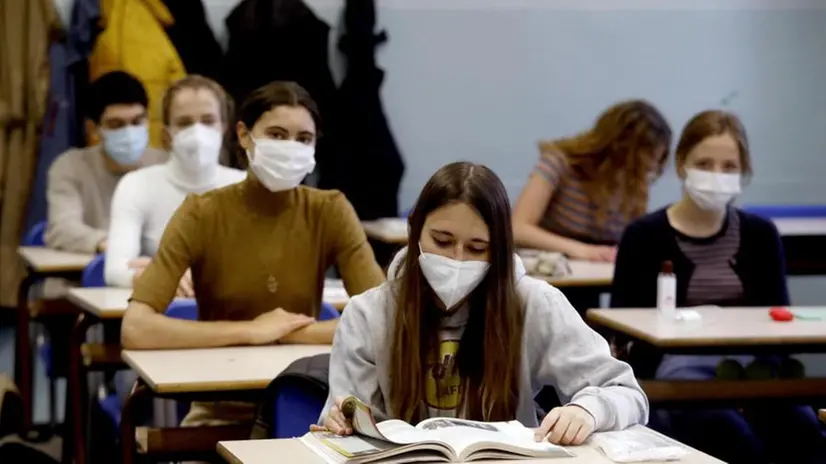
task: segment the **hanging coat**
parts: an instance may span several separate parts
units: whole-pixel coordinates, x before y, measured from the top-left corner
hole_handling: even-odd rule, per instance
[[[181,59],[188,74],[199,74],[217,80],[220,76],[223,55],[223,51],[214,34],[208,22],[202,0],[163,0],[174,20],[173,24],[166,26],[166,33]]]
[[[375,65],[375,48],[387,40],[386,33],[374,33],[376,17],[374,0],[346,0],[344,18],[344,33],[338,45],[346,60],[346,74],[338,93],[333,131],[331,137],[336,153],[320,173],[319,188],[340,189],[353,205],[361,220],[370,220],[386,217],[394,217],[399,214],[398,193],[405,166],[391,132],[380,99],[380,89],[385,73]]]
[[[0,278],[0,306],[15,306],[18,286],[22,277],[22,267],[17,252],[26,217],[28,200],[36,166],[37,140],[40,125],[45,112],[49,81],[48,48],[52,34],[61,27],[52,0],[0,0],[0,93]]]
[[[163,147],[162,138],[163,130],[161,104],[163,95],[170,84],[186,76],[185,68],[178,54],[165,32],[164,28],[173,24],[173,17],[162,0],[100,0],[101,14],[104,29],[98,37],[92,54],[89,59],[90,79],[93,80],[108,72],[119,70],[127,72],[140,79],[146,89],[149,99],[150,145],[157,147]]]
[[[96,35],[95,23],[98,18],[97,0],[76,0],[73,4],[70,16],[72,21],[51,44],[49,48],[50,81],[48,102],[40,136],[35,180],[32,186],[25,229],[28,230],[36,224],[46,220],[47,203],[46,198],[46,186],[48,169],[55,158],[70,148],[82,145],[82,116],[78,111],[76,92],[77,82],[85,83],[88,76],[88,64],[87,59]],[[77,71],[82,71],[79,82],[75,75]]]
[[[232,11],[226,21],[229,38],[228,50],[225,57],[222,83],[239,106],[250,92],[273,81],[295,81],[309,92],[318,105],[322,120],[321,132],[325,132],[335,96],[335,88],[328,62],[328,48],[329,26],[321,20],[300,0],[242,0]],[[323,172],[330,151],[323,137],[316,148],[317,169]],[[233,165],[240,165],[239,160],[233,159]]]

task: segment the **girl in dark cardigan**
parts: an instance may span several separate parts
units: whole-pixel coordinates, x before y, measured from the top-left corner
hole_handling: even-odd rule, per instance
[[[684,129],[676,151],[677,172],[684,183],[684,196],[677,203],[635,221],[625,231],[619,247],[613,284],[611,306],[616,307],[656,307],[657,276],[664,262],[671,261],[677,278],[677,305],[684,307],[704,305],[733,306],[769,306],[789,304],[782,247],[778,232],[771,221],[740,211],[729,204],[740,192],[742,181],[753,173],[745,130],[736,116],[720,111],[706,111],[695,116]],[[824,463],[823,437],[812,407],[775,407],[741,411],[733,409],[673,410],[664,413],[676,438],[730,463]],[[752,356],[666,356],[648,372],[662,379],[708,380],[723,375],[728,378],[759,370],[785,375],[792,370],[801,372],[798,362],[778,357],[755,360]]]

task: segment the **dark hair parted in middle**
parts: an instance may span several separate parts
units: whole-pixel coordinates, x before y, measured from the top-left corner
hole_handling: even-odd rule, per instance
[[[238,121],[243,122],[250,131],[263,114],[279,106],[302,106],[309,112],[316,126],[317,136],[320,131],[321,121],[319,110],[317,105],[310,95],[308,91],[296,83],[287,81],[275,81],[257,89],[248,95],[238,112]]]
[[[410,230],[407,254],[398,273],[397,314],[392,332],[390,387],[390,402],[395,417],[414,423],[419,420],[426,405],[426,369],[429,364],[438,363],[439,349],[438,329],[443,312],[437,308],[434,294],[420,270],[418,258],[420,253],[419,242],[427,215],[442,207],[457,202],[465,203],[479,214],[489,229],[489,250],[490,267],[484,279],[469,296],[469,318],[459,346],[456,362],[462,382],[460,401],[468,419],[491,421],[511,420],[514,416],[518,406],[524,315],[515,288],[510,205],[506,191],[500,179],[487,167],[467,162],[456,162],[444,166],[433,175],[424,187],[408,220]]]

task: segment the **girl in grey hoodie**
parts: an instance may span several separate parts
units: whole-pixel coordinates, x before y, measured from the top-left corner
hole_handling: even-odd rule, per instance
[[[565,445],[579,445],[594,431],[618,430],[648,421],[648,402],[629,365],[612,357],[607,342],[589,328],[559,290],[542,281],[528,276],[513,249],[510,210],[507,194],[499,178],[485,166],[454,162],[438,170],[424,188],[409,219],[409,246],[396,255],[389,269],[387,283],[352,298],[342,315],[334,340],[329,371],[330,395],[319,420],[325,429],[342,434],[352,433],[351,425],[340,411],[342,399],[352,395],[367,403],[379,419],[395,418],[414,423],[430,417],[455,417],[485,421],[517,420],[536,429],[537,439]],[[540,423],[533,399],[544,385],[553,385],[564,405],[549,412]]]

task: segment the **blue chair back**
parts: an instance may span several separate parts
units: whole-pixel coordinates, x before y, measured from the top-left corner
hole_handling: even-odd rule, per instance
[[[175,299],[166,309],[165,314],[167,317],[185,320],[197,320],[198,316],[198,310],[196,301],[193,299]],[[189,411],[190,407],[190,403],[185,401],[177,401],[176,405],[177,421],[180,423]]]
[[[22,246],[44,246],[45,244],[44,236],[47,226],[47,222],[43,221],[34,225],[32,228],[27,231],[23,238],[22,242]]]
[[[741,208],[747,212],[770,219],[783,218],[803,218],[826,217],[826,205],[746,205]]]
[[[305,385],[295,382],[283,382],[278,389],[275,396],[273,416],[272,438],[289,438],[300,437],[308,431],[309,424],[316,424],[323,409],[326,399],[326,394],[309,392]]]
[[[322,321],[336,319],[340,317],[340,312],[334,307],[330,303],[322,302],[319,315],[319,320]]]
[[[105,260],[105,254],[99,254],[89,263],[83,271],[81,278],[81,287],[105,287],[106,285],[104,276]]]
[[[167,317],[186,320],[197,320],[198,316],[198,310],[196,301],[193,299],[175,299],[166,309],[165,314]]]

